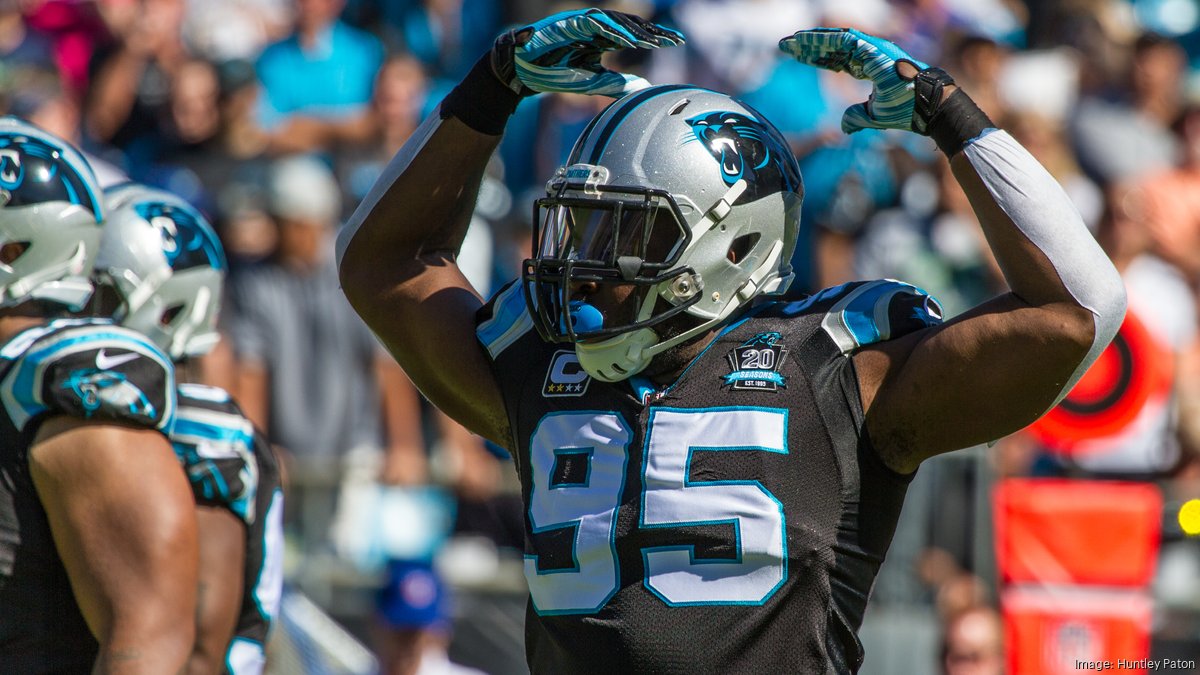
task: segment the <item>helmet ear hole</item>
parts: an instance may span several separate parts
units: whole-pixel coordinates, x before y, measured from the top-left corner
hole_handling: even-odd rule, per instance
[[[736,264],[744,260],[760,239],[760,233],[755,232],[742,235],[734,239],[727,253],[729,261]]]
[[[0,248],[0,264],[10,265],[14,262],[30,248],[30,242],[26,241],[11,241],[3,244]]]
[[[184,304],[177,304],[166,309],[162,314],[159,321],[160,325],[166,326],[171,324],[184,308]]]

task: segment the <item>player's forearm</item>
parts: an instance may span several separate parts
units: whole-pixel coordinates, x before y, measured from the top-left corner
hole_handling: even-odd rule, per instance
[[[196,638],[188,660],[185,672],[189,675],[204,675],[221,671],[227,650],[236,628],[242,600],[246,529],[245,523],[228,508],[215,506],[197,506],[196,513],[200,541],[199,556],[199,582],[197,586],[196,619]]]
[[[97,659],[93,667],[93,675],[160,675],[164,673],[179,673],[184,669],[191,646],[191,637],[183,638],[177,629],[159,635],[147,634],[144,630],[136,638],[124,639],[118,636],[106,643],[101,643]]]

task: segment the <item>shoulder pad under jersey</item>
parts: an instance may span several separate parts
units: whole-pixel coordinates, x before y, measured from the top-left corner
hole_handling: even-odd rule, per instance
[[[258,487],[258,467],[254,455],[254,428],[227,392],[219,388],[195,384],[180,384],[176,422],[170,436],[175,453],[185,469],[197,504],[227,508],[249,525],[255,521],[255,499]]]
[[[167,431],[175,415],[176,396],[173,366],[167,356],[143,335],[103,320],[61,320],[22,333],[0,349],[0,357],[13,361],[0,383],[0,401],[16,427],[23,430],[30,420],[45,415],[62,415],[91,420],[108,420]]]
[[[909,284],[892,280],[876,280],[864,282],[854,282],[826,289],[804,299],[784,305],[781,312],[785,315],[797,315],[810,311],[823,311],[822,328],[834,341],[845,355],[865,346],[897,338],[924,328],[941,324],[943,320],[942,308],[936,299],[925,291]]]

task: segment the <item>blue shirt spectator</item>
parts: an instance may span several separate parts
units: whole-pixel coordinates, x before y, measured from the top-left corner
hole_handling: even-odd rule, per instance
[[[356,25],[377,25],[389,48],[410,54],[419,60],[434,79],[454,86],[474,64],[481,54],[490,48],[504,21],[505,5],[494,0],[348,0],[343,16]]]
[[[266,48],[256,64],[264,90],[260,105],[261,123],[268,129],[275,127],[290,114],[303,113],[308,116],[329,118],[344,118],[361,112],[370,100],[375,76],[382,63],[384,52],[381,44],[374,36],[344,24],[334,16],[305,17],[305,2],[298,2],[297,29],[291,36]]]

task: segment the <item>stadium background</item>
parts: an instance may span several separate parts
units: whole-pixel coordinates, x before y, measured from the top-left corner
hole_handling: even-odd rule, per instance
[[[925,62],[942,65],[1058,178],[1126,277],[1133,311],[1119,349],[1105,358],[1064,409],[1033,431],[929,461],[913,483],[889,558],[880,575],[862,634],[868,653],[864,673],[992,672],[992,665],[1033,673],[1015,652],[1029,648],[1045,666],[1102,654],[1104,642],[1128,638],[1122,658],[1200,659],[1200,539],[1188,536],[1187,500],[1200,497],[1200,356],[1195,339],[1200,250],[1200,1],[1184,0],[661,0],[607,4],[679,27],[690,39],[685,48],[620,55],[621,64],[656,83],[687,81],[736,94],[774,120],[792,143],[803,166],[812,289],[856,278],[895,277],[933,291],[952,316],[1004,287],[969,210],[930,141],[910,134],[865,132],[846,139],[837,129],[842,108],[867,96],[863,84],[784,61],[774,47],[785,31],[818,25],[848,25],[892,38]],[[374,672],[378,654],[412,651],[414,634],[451,635],[450,658],[494,674],[523,672],[520,508],[514,477],[503,459],[419,401],[405,378],[374,346],[337,295],[331,274],[332,235],[400,145],[504,27],[578,5],[510,0],[0,0],[0,113],[15,113],[76,142],[99,161],[103,181],[123,175],[185,196],[216,223],[231,259],[222,347],[204,363],[206,380],[231,389],[288,459],[287,593],[271,650],[273,672]],[[523,102],[488,173],[464,255],[472,281],[484,295],[515,274],[529,247],[529,203],[603,100],[554,95]],[[1008,590],[1051,591],[1053,619],[1038,620]],[[1129,621],[1110,635],[1071,620],[1072,612]],[[1050,494],[1032,494],[1020,479],[1054,477]],[[1021,554],[1041,541],[1049,558],[1031,562]],[[1099,571],[1097,561],[1129,562]],[[1004,603],[1006,632],[995,614]]]

